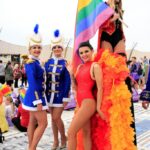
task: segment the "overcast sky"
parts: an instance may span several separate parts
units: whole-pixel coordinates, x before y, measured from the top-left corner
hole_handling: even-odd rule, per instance
[[[54,30],[59,29],[66,38],[72,38],[73,40],[74,32],[75,20],[77,4],[77,0],[0,0],[0,28],[2,28],[0,35],[0,39],[15,44],[22,45],[26,45],[27,38],[32,32],[35,24],[38,23],[40,27],[39,29],[41,34],[43,35],[43,44],[50,44],[50,39]],[[124,30],[126,38],[126,45],[127,49],[132,48],[137,41],[136,49],[143,51],[150,51],[150,13],[148,12],[150,8],[150,0],[123,0],[123,8],[125,12],[124,15],[124,22],[128,23],[129,28],[124,27]],[[92,39],[92,43],[96,48],[96,38]]]

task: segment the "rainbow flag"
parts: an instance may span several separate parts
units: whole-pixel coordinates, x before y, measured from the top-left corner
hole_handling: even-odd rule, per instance
[[[81,63],[81,61],[77,53],[76,52],[78,47],[81,42],[84,42],[89,40],[94,36],[96,32],[103,23],[114,13],[113,9],[109,7],[106,3],[101,0],[79,0],[78,3],[77,13],[76,18],[75,35],[74,47],[73,62],[73,67],[77,68],[77,65]]]
[[[24,89],[22,89],[19,91],[20,95],[19,93],[21,101],[23,101],[26,93],[26,90]]]

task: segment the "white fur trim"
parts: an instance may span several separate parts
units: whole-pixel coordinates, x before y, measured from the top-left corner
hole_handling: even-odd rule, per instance
[[[63,104],[53,104],[49,103],[49,107],[64,107]]]
[[[22,103],[22,107],[26,110],[31,111],[37,111],[37,107],[30,107],[23,104]],[[46,106],[44,106],[43,105],[42,110],[47,110],[48,108],[47,104]]]
[[[42,102],[42,100],[41,99],[33,101],[33,105],[36,106],[37,104],[41,104]]]
[[[70,102],[72,100],[69,98],[63,98],[63,100],[61,101],[66,102]]]

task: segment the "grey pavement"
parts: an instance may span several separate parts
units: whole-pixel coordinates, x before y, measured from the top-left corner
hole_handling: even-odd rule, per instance
[[[137,138],[138,146],[138,150],[150,150],[150,107],[148,110],[144,110],[141,106],[141,105],[140,101],[139,103],[134,103],[135,113],[136,124]],[[26,133],[22,133],[18,131],[14,128],[11,128],[10,131],[4,134],[5,138],[5,140],[3,144],[0,144],[0,150],[27,150],[27,144],[28,142]],[[53,139],[51,126],[50,121],[50,115],[48,115],[48,117],[49,121],[47,129],[45,131],[43,136],[38,145],[38,146],[37,150],[50,150],[51,148],[52,143]],[[65,125],[66,131],[67,133],[68,128],[73,116],[74,111],[72,110],[68,111],[68,110],[63,112],[63,118]]]
[[[27,133],[26,132],[22,132],[18,131],[15,127],[11,127],[9,131],[8,132],[3,134],[5,136],[5,140],[3,144],[0,143],[0,150],[27,150],[28,141],[27,137]],[[37,150],[50,150],[53,143],[53,137],[51,125],[51,118],[49,113],[48,116],[48,126],[45,131],[43,136],[38,145],[38,146]],[[72,119],[74,111],[72,110],[65,110],[63,113],[62,117],[64,121],[65,129],[66,127],[66,133]],[[64,149],[60,149],[62,150],[66,150],[65,147]]]

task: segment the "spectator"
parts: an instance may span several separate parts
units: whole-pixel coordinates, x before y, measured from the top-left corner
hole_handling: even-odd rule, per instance
[[[4,84],[5,82],[5,68],[3,63],[1,59],[0,62],[0,83]]]
[[[132,98],[133,102],[138,102],[140,97],[140,94],[142,91],[139,87],[138,83],[136,82],[133,83],[132,92]]]
[[[130,66],[131,64],[130,71],[131,73],[136,71],[137,67],[136,66],[136,61],[137,63],[136,57],[132,57],[131,62]]]
[[[143,63],[147,65],[149,64],[149,61],[147,57],[145,55],[144,58]]]
[[[145,110],[146,109],[149,107],[150,99],[150,65],[148,70],[147,74],[148,72],[147,81],[146,79],[147,83],[146,81],[146,87],[142,92],[140,96],[140,100],[142,100],[142,106]]]
[[[130,65],[130,73],[134,80],[138,83],[140,76],[139,74],[138,76],[138,70],[139,64],[137,62],[136,57],[132,57],[132,61]]]
[[[22,76],[20,68],[18,64],[15,64],[13,72],[14,80],[15,80],[14,87],[17,88],[18,88],[18,81],[21,77]]]
[[[7,121],[6,122],[5,111],[5,106],[3,104],[3,95],[0,91],[0,126],[1,132],[4,132],[8,131],[9,127]]]
[[[139,76],[139,83],[138,83],[141,89],[143,89],[143,88],[145,84],[145,79],[144,78],[145,74],[144,65],[142,61],[141,64],[140,62],[138,68],[137,72]]]
[[[26,110],[22,108],[22,103],[23,99],[21,97],[21,91],[25,90],[26,89],[21,89],[23,88],[19,89],[19,99],[21,103],[19,105],[17,115],[16,117],[12,118],[12,121],[13,123],[19,131],[24,132],[28,131],[27,130],[28,125],[29,121],[29,111]]]
[[[6,84],[10,86],[11,87],[13,83],[13,69],[11,65],[11,63],[9,60],[7,64],[6,63],[5,72],[5,78]]]
[[[11,120],[13,116],[14,118],[15,107],[13,103],[13,99],[9,96],[7,96],[5,100],[5,113],[6,119],[7,121],[9,126],[13,126],[13,124]]]
[[[24,65],[23,63],[21,66],[22,79],[22,83],[21,86],[24,87],[24,82],[25,84],[25,88],[27,85],[27,78]]]
[[[12,94],[11,92],[11,96],[13,100],[13,102],[17,108],[19,106],[20,102],[18,99],[18,94],[13,90],[15,89],[11,88]]]

